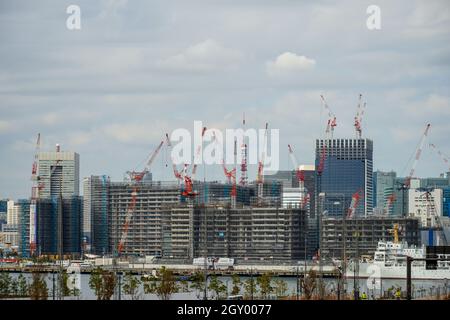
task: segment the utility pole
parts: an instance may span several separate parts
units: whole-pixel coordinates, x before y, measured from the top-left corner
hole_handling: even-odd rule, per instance
[[[323,218],[323,214],[325,214],[329,211],[326,210],[325,211],[321,212],[319,218],[319,274],[320,272],[319,279],[319,291],[320,299],[323,300],[324,296],[323,274],[323,260],[322,253],[323,243],[322,245],[323,239],[323,224],[322,222]]]
[[[204,295],[203,300],[207,300],[207,280],[208,276],[207,253],[207,206],[205,202],[204,205],[204,211],[203,209],[204,215],[204,282],[205,280],[204,287]],[[205,192],[207,191],[206,189]],[[206,193],[205,196],[206,198]]]

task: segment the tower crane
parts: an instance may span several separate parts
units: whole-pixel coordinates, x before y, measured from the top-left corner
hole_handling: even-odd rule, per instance
[[[128,171],[127,173],[130,177],[131,181],[139,182],[143,180],[144,176],[149,173],[150,167],[153,162],[160,151],[164,143],[162,140],[156,149],[149,157],[146,165],[144,170],[138,172],[134,171]]]
[[[300,169],[297,159],[290,144],[288,144],[288,148],[291,161],[295,169],[296,177],[298,181],[301,197],[301,208],[304,209],[305,205],[306,205],[308,200],[307,201],[308,196],[307,196],[305,187],[304,182],[305,178],[304,175],[304,171]]]
[[[30,254],[33,256],[36,250],[36,230],[37,220],[36,222],[37,216],[37,203],[39,198],[39,194],[42,186],[40,183],[38,173],[38,161],[40,149],[40,133],[38,133],[35,148],[34,159],[32,167],[32,172],[31,179],[33,183],[31,194],[30,213],[30,232]]]
[[[225,159],[222,159],[222,163],[223,171],[228,183],[232,185],[231,193],[230,195],[232,208],[236,207],[237,188],[236,181],[236,166],[230,170],[228,170],[225,164]],[[234,163],[236,163],[237,151],[237,141],[235,138],[234,143]],[[214,134],[214,138],[216,142],[217,140]]]
[[[416,152],[413,164],[409,174],[406,180],[405,184],[409,189],[412,177],[414,176],[416,167],[419,160],[421,156],[422,150],[426,139],[428,135],[429,130],[431,126],[431,124],[427,124],[424,132],[421,138],[419,146],[416,151]]]
[[[356,133],[357,138],[360,139],[361,139],[362,135],[362,121],[365,110],[366,104],[365,102],[363,105],[362,100],[362,94],[359,94],[359,101],[357,107],[357,111],[356,115],[354,119],[354,125]]]
[[[430,219],[429,232],[431,233],[435,230],[441,231],[443,242],[444,245],[448,245],[448,241],[445,232],[443,224],[441,218],[437,213],[435,201],[433,195],[430,193],[435,189],[429,188],[423,188],[419,189],[424,193],[419,197],[421,198],[425,197],[426,202],[427,220]]]
[[[264,178],[264,174],[265,158],[267,150],[267,141],[268,127],[268,123],[266,123],[265,127],[263,145],[263,149],[261,154],[261,158],[258,164],[257,178],[256,183],[257,181],[257,188],[258,204],[261,205],[263,200],[263,192]]]
[[[180,170],[178,170],[176,165],[173,161],[173,159],[171,159],[172,163],[173,172],[176,179],[179,181],[180,185],[183,183],[184,179],[184,173],[186,172],[187,168],[187,164],[185,164],[183,168]],[[166,132],[166,143],[169,149],[170,154],[172,154],[172,145],[168,134]]]
[[[423,147],[429,131],[431,126],[431,124],[427,124],[418,146],[415,152],[415,155],[414,160],[411,169],[408,176],[406,178],[404,183],[398,183],[399,185],[398,190],[401,190],[403,194],[403,202],[402,207],[403,215],[405,215],[406,208],[405,197],[407,191],[410,187],[411,181],[415,173],[416,167],[420,159],[422,152]],[[394,198],[390,199],[388,198],[390,205],[394,203],[396,200],[395,195]]]
[[[239,183],[244,186],[246,186],[248,182],[248,164],[247,160],[248,154],[248,147],[245,141],[245,136],[243,136],[243,138],[241,148],[241,167],[240,165],[241,173],[240,181]],[[243,115],[243,122],[242,120],[243,127],[244,133],[245,131],[245,127],[246,123],[245,116],[245,112]]]
[[[429,144],[430,148],[431,148],[436,151],[439,156],[442,160],[447,166],[450,165],[450,161],[449,157],[442,152],[437,148],[435,144],[431,143]],[[449,173],[450,171],[450,167],[448,167]]]
[[[326,158],[327,150],[328,145],[330,140],[333,138],[334,130],[334,129],[337,125],[336,117],[334,113],[332,112],[325,99],[323,95],[320,95],[321,100],[324,107],[328,114],[328,118],[327,123],[325,134],[325,140],[323,144],[320,156],[319,163],[317,170],[318,175],[321,176],[322,172],[323,172]]]
[[[360,189],[352,195],[352,198],[350,206],[347,213],[347,218],[349,219],[353,218],[356,212],[356,209],[362,196],[362,189]]]
[[[135,211],[136,204],[139,191],[139,184],[147,173],[150,172],[150,168],[156,157],[160,151],[165,141],[161,141],[157,148],[153,151],[148,160],[144,170],[140,172],[133,171],[129,172],[131,180],[132,188],[131,197],[131,201],[128,206],[126,211],[125,220],[121,237],[118,246],[118,254],[120,255],[124,248],[128,233],[130,224]]]

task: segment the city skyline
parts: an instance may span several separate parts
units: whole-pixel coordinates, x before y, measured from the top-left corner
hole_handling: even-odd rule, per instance
[[[220,1],[213,6],[204,1],[176,5],[139,1],[122,1],[78,1],[82,14],[82,28],[78,31],[66,30],[68,0],[56,5],[48,1],[36,3],[5,1],[0,4],[0,32],[4,44],[0,50],[0,142],[3,148],[0,163],[0,198],[29,198],[31,188],[31,170],[36,134],[41,132],[44,150],[53,150],[55,143],[61,143],[62,150],[80,153],[80,179],[92,175],[109,175],[113,181],[121,180],[125,172],[142,163],[166,133],[178,128],[192,129],[194,120],[202,120],[206,127],[235,128],[241,127],[242,113],[246,113],[247,126],[260,129],[268,121],[271,128],[280,128],[280,169],[290,169],[287,144],[293,144],[300,164],[314,164],[315,140],[323,137],[327,118],[320,102],[320,94],[324,94],[338,121],[335,138],[354,138],[353,120],[360,92],[367,103],[362,136],[374,141],[374,170],[396,171],[398,176],[407,176],[409,169],[408,162],[413,155],[426,123],[431,123],[429,141],[448,154],[450,129],[447,124],[450,115],[449,92],[450,48],[446,40],[449,36],[450,13],[444,0],[429,4],[424,1],[378,1],[382,17],[381,30],[368,30],[366,24],[368,3],[354,2],[345,6],[321,2],[313,4],[282,2],[240,4]],[[416,171],[417,177],[432,177],[449,170],[435,152],[426,147]],[[154,180],[173,180],[170,169],[164,166],[171,160],[160,154],[152,169]],[[207,180],[225,180],[220,168],[207,169]],[[256,176],[256,167],[249,167],[250,179]]]

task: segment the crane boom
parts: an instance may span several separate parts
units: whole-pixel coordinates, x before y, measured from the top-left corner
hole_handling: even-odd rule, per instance
[[[267,144],[268,123],[266,123],[265,127],[263,144],[263,148],[261,156],[261,158],[258,164],[257,181],[258,201],[261,204],[263,197],[263,193],[264,173],[264,169]]]
[[[421,138],[419,146],[416,151],[414,161],[412,167],[408,176],[406,179],[405,184],[408,189],[410,186],[411,180],[415,173],[415,170],[418,162],[421,156],[422,150],[423,147],[430,128],[432,124],[427,124],[427,125],[423,134]]]
[[[133,171],[132,172],[128,172],[132,181],[136,181],[137,182],[141,181],[144,177],[150,170],[150,168],[156,157],[159,153],[165,141],[161,141],[157,148],[152,152],[143,171],[139,172]]]
[[[147,172],[149,172],[151,166],[162,147],[165,141],[161,141],[157,148],[152,153],[147,162],[145,169],[141,172],[131,172],[130,175],[132,184],[131,201],[128,206],[126,211],[125,220],[121,237],[118,246],[118,254],[120,255],[123,251],[128,234],[129,227],[135,210],[137,199],[138,193],[139,191],[138,184],[143,178]]]
[[[437,148],[435,144],[431,143],[430,142],[429,146],[436,151],[439,156],[446,165],[449,165],[450,163],[449,157],[442,152]],[[447,169],[450,171],[450,168]]]
[[[347,217],[347,218],[351,218],[355,215],[357,207],[362,195],[362,189],[360,189],[352,195],[352,198],[350,206],[348,210]]]

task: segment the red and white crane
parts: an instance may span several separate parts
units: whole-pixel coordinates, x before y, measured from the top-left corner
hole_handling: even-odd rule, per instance
[[[180,185],[183,183],[184,179],[184,175],[187,169],[188,164],[185,164],[181,170],[178,170],[176,164],[174,163],[172,157],[171,159],[172,163],[173,171],[175,178],[179,181]],[[168,134],[166,132],[166,143],[169,149],[169,153],[172,154],[172,145]]]
[[[305,188],[304,182],[305,178],[304,175],[304,171],[300,169],[297,159],[290,144],[288,144],[288,147],[290,158],[295,170],[297,180],[298,180],[301,198],[301,207],[303,210],[308,202],[308,195]]]
[[[38,133],[35,148],[34,159],[32,167],[32,172],[31,179],[33,183],[32,187],[30,209],[30,218],[29,216],[30,227],[29,234],[30,238],[29,242],[30,246],[30,254],[33,256],[36,250],[36,232],[37,220],[36,222],[37,216],[37,203],[39,198],[40,190],[42,189],[42,185],[39,180],[38,171],[38,167],[40,147],[40,133]]]
[[[144,176],[150,172],[150,167],[158,154],[160,151],[165,141],[161,141],[156,150],[152,152],[148,159],[144,170],[138,172],[134,171],[128,171],[127,173],[132,181],[139,182],[143,180]]]
[[[139,192],[139,183],[148,172],[150,172],[150,168],[156,157],[159,153],[165,141],[162,141],[154,151],[153,151],[148,160],[144,170],[140,172],[133,171],[129,173],[131,180],[132,185],[131,200],[128,206],[126,211],[125,220],[121,237],[118,246],[118,253],[119,255],[123,252],[129,229],[131,221],[135,211],[137,201],[137,197]]]
[[[222,162],[223,171],[227,180],[228,183],[232,185],[231,193],[230,195],[232,208],[236,207],[237,188],[236,177],[236,167],[235,167],[230,170],[228,170],[225,164],[225,159],[223,159]],[[237,149],[237,142],[235,138],[234,143],[234,163],[236,163]]]
[[[450,165],[450,157],[445,154],[440,150],[437,148],[435,144],[431,143],[429,144],[430,148],[431,148],[436,151],[439,156],[444,163],[448,166]],[[448,167],[448,171],[450,172],[450,167]]]
[[[265,159],[267,151],[267,143],[268,127],[268,123],[266,123],[265,128],[263,142],[263,149],[261,153],[261,158],[258,163],[257,180],[256,178],[257,186],[257,190],[258,204],[262,204],[263,198],[264,173]]]
[[[420,159],[422,152],[423,147],[429,131],[431,126],[431,124],[427,124],[424,132],[421,138],[418,148],[416,149],[414,161],[409,174],[405,181],[405,185],[408,189],[410,186],[411,180],[414,176],[417,164]]]
[[[421,156],[423,147],[431,126],[431,124],[427,124],[418,146],[415,152],[414,160],[409,174],[406,178],[404,183],[400,185],[399,190],[402,190],[403,194],[403,206],[402,210],[404,216],[406,213],[405,203],[406,191],[410,188],[411,180],[414,176],[416,168]],[[385,208],[389,208],[397,199],[394,194],[387,199]]]
[[[323,106],[327,112],[328,114],[327,126],[326,126],[324,143],[323,143],[317,170],[319,176],[321,176],[322,172],[323,172],[326,158],[327,150],[327,146],[329,142],[333,137],[334,131],[334,129],[337,125],[336,117],[334,113],[332,112],[325,99],[323,95],[320,95]]]
[[[356,133],[357,138],[360,139],[361,139],[362,135],[362,121],[365,110],[366,104],[365,102],[363,105],[362,100],[362,94],[360,94],[359,97],[359,101],[357,107],[357,111],[356,115],[354,119],[354,125]]]
[[[245,139],[245,135],[244,135],[242,140],[241,151],[241,167],[240,165],[241,173],[240,181],[239,183],[245,187],[248,183],[248,146],[246,143]],[[245,134],[245,127],[246,123],[245,116],[245,112],[243,115],[243,120],[242,125],[243,123],[243,130]]]
[[[354,217],[356,212],[357,207],[363,195],[362,194],[362,189],[360,189],[352,195],[352,198],[350,206],[347,213],[347,219],[350,219]]]

